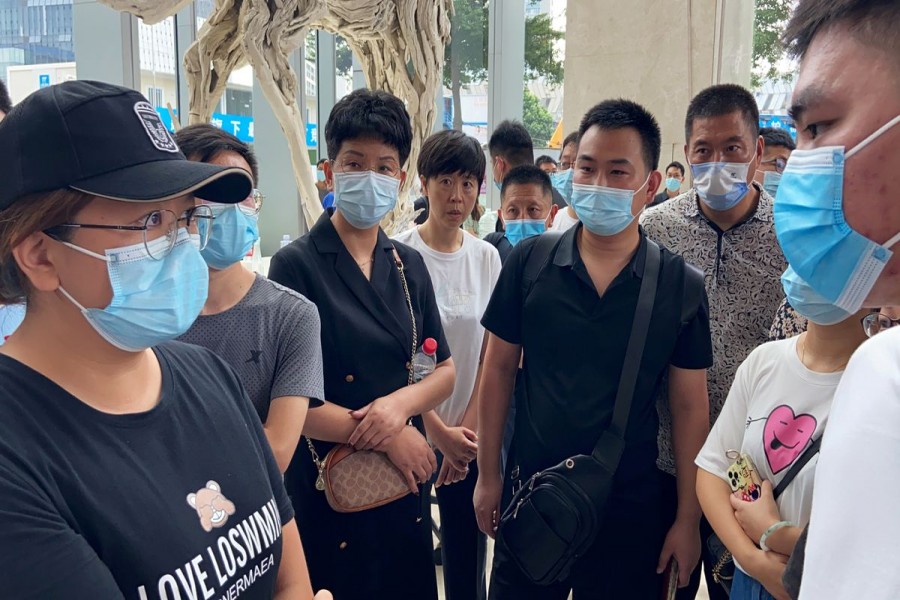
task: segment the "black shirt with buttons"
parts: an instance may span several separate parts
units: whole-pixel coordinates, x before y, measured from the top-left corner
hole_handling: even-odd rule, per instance
[[[324,400],[350,410],[358,409],[407,385],[413,338],[411,314],[393,253],[395,247],[403,264],[416,323],[418,347],[430,336],[438,342],[436,357],[438,363],[450,358],[429,274],[420,255],[412,248],[391,240],[380,229],[374,252],[371,279],[367,279],[341,240],[330,219],[332,211],[327,211],[307,234],[279,251],[272,260],[268,278],[304,295],[316,305],[320,314],[324,375]],[[285,476],[285,485],[293,501],[315,589],[327,587],[339,598],[389,598],[397,585],[413,598],[432,599],[434,575],[430,545],[430,520],[424,521],[422,503],[413,494],[379,508],[348,514],[335,513],[327,504],[323,493],[315,489],[316,471],[305,442],[301,442]],[[315,441],[318,456],[324,458],[334,444]]]
[[[578,251],[577,240],[582,230],[581,224],[563,234],[525,299],[522,284],[523,270],[539,237],[526,239],[516,246],[508,257],[482,322],[488,331],[509,343],[522,345],[525,394],[518,401],[513,449],[523,478],[576,454],[590,453],[603,430],[609,425],[640,288],[648,244],[642,232],[638,251],[600,297],[597,292]],[[686,266],[680,257],[662,248],[660,272],[655,301],[626,434],[626,451],[619,468],[655,469],[658,420],[655,406],[656,390],[670,365],[685,369],[706,369],[712,362],[708,309],[705,293],[695,307],[682,311]]]

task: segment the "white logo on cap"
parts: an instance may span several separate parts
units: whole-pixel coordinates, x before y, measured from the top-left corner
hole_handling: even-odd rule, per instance
[[[143,101],[135,104],[134,109],[149,137],[154,146],[159,150],[173,153],[177,153],[179,150],[169,131],[162,122],[156,110],[148,103]]]

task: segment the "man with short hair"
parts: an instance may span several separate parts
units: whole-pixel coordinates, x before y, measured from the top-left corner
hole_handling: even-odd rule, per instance
[[[567,135],[563,142],[559,163],[559,171],[566,171],[572,168],[574,164],[576,156],[578,144],[578,131],[574,131]]]
[[[547,155],[540,155],[535,161],[535,166],[540,168],[549,175],[558,172],[558,164],[556,160],[551,157]]]
[[[504,120],[496,128],[490,138],[488,146],[491,162],[494,184],[499,190],[507,173],[516,166],[523,165],[532,165],[534,160],[533,144],[532,139],[524,125],[518,121]],[[553,189],[553,203],[559,207],[566,207],[566,200]]]
[[[708,373],[710,423],[714,422],[722,408],[738,367],[754,348],[767,341],[772,319],[783,297],[780,278],[787,265],[777,243],[773,221],[773,198],[753,179],[763,152],[763,142],[758,133],[758,109],[752,93],[737,85],[723,83],[703,90],[689,104],[685,124],[685,154],[693,174],[693,187],[686,193],[649,210],[643,216],[642,223],[648,236],[704,271],[709,300],[714,362]],[[664,394],[660,394],[660,463],[664,492],[660,497],[660,509],[670,518],[674,516],[675,465],[671,442],[672,427]],[[705,570],[711,599],[724,598],[722,590],[711,578],[712,563],[707,562]],[[705,519],[701,527],[704,539],[713,532]],[[694,592],[699,585],[699,573],[694,573],[691,588]]]
[[[6,114],[10,112],[12,108],[12,103],[6,86],[2,80],[0,80],[0,122],[4,118]]]
[[[790,269],[785,275],[785,291],[794,309],[816,322],[828,322],[864,307],[900,306],[900,255],[897,244],[900,227],[900,39],[900,4],[895,0],[800,0],[783,36],[791,52],[800,59],[800,70],[793,95],[791,113],[797,127],[797,146],[784,171],[775,208],[775,226]],[[900,588],[900,522],[897,518],[898,480],[890,469],[900,451],[900,329],[893,328],[862,344],[847,366],[833,403],[816,471],[813,504],[800,599],[896,599]]]
[[[547,586],[536,585],[517,567],[506,546],[497,543],[490,593],[492,600],[524,599],[565,599],[574,588],[574,598],[657,598],[656,576],[674,556],[685,570],[680,583],[684,585],[699,556],[699,507],[694,490],[695,468],[690,467],[708,432],[705,368],[712,363],[705,293],[700,274],[693,275],[680,257],[649,243],[635,218],[650,201],[662,175],[656,170],[660,151],[660,131],[655,119],[643,107],[626,100],[609,100],[592,108],[581,123],[573,203],[582,224],[557,237],[537,236],[519,243],[508,257],[482,322],[490,333],[483,370],[475,507],[480,529],[493,537],[502,512],[501,495],[508,503],[513,487],[526,483],[532,475],[577,454],[590,454],[610,422],[647,260],[660,259],[655,301],[624,435],[625,446],[595,540],[576,562],[569,578]],[[664,539],[659,534],[655,394],[663,374],[670,376],[679,470],[679,516]],[[524,352],[523,382],[526,393],[519,399],[513,445],[505,479],[500,472],[502,433],[517,368]],[[533,264],[540,265],[526,287],[524,280]]]
[[[501,208],[499,212],[505,226],[505,231],[489,233],[483,240],[497,247],[502,263],[506,260],[515,245],[525,239],[542,233],[551,228],[558,210],[552,202],[552,187],[548,175],[540,168],[530,165],[521,165],[512,169],[505,177],[501,189]]]
[[[685,174],[685,169],[684,165],[677,161],[672,161],[666,168],[665,188],[655,196],[653,201],[650,206],[656,206],[670,199],[678,196],[681,192],[681,186],[684,180]]]
[[[784,169],[791,154],[797,145],[786,130],[766,127],[760,129],[760,134],[764,142],[763,156],[753,180],[760,184],[774,199]]]
[[[565,139],[560,157],[560,171],[550,177],[555,190],[568,202],[572,192],[572,186],[574,173],[573,168],[578,146],[578,131],[570,133]],[[554,221],[551,229],[558,232],[563,233],[578,223],[578,218],[573,208],[569,205],[561,209]]]
[[[212,351],[235,369],[258,415],[281,472],[286,470],[296,450],[309,407],[319,406],[324,395],[319,315],[315,305],[303,296],[245,268],[240,262],[259,238],[258,216],[263,204],[263,196],[255,189],[239,204],[227,204],[205,201],[214,217],[209,224],[209,241],[201,253],[209,268],[209,291],[205,305],[191,328],[179,337],[179,341],[202,346]],[[258,179],[258,163],[252,148],[231,134],[210,124],[194,124],[180,129],[175,135],[175,141],[188,160],[242,168],[250,174],[255,184]]]
[[[316,171],[317,180],[315,184],[319,197],[320,202],[322,203],[323,209],[333,208],[334,200],[333,192],[330,190],[325,178],[325,174],[324,165],[328,162],[326,158],[322,158],[317,162]]]

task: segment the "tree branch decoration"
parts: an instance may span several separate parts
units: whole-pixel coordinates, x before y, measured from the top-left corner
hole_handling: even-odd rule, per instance
[[[424,139],[431,133],[436,116],[436,95],[441,88],[445,46],[449,42],[453,7],[452,0],[216,0],[215,8],[184,57],[190,95],[189,123],[208,123],[225,89],[228,78],[234,69],[250,64],[263,92],[287,139],[304,218],[310,228],[322,213],[309,163],[304,122],[298,101],[298,77],[287,57],[303,43],[308,31],[317,29],[343,36],[362,63],[368,88],[390,92],[404,101],[411,116],[413,135],[412,149],[407,166],[408,174],[395,209],[383,220],[382,225],[389,235],[399,232],[411,221],[414,212],[407,193],[416,176],[415,166]],[[193,0],[100,0],[115,10],[134,14],[149,24],[160,22],[188,5]]]

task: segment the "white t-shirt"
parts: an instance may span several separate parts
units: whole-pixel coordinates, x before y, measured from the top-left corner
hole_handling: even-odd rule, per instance
[[[894,600],[900,597],[900,519],[897,514],[900,495],[900,479],[897,468],[900,455],[900,327],[879,334],[867,341],[854,353],[836,393],[827,436],[823,441],[814,497],[814,509],[810,523],[800,600],[838,599]]]
[[[396,240],[410,246],[420,252],[431,277],[444,331],[456,369],[456,382],[452,396],[434,409],[447,426],[458,426],[461,422],[473,391],[484,334],[484,329],[480,322],[500,273],[501,264],[498,252],[492,245],[467,234],[462,235],[463,242],[460,249],[452,253],[438,252],[426,245],[419,234],[418,227],[396,235]]]
[[[825,429],[835,391],[842,373],[817,373],[805,368],[797,353],[797,337],[764,344],[755,349],[739,367],[723,408],[695,462],[701,468],[727,481],[727,470],[734,461],[725,455],[728,450],[735,449],[749,455],[762,479],[770,481],[774,487],[782,480],[794,462]],[[809,521],[817,459],[815,455],[777,499],[781,517],[802,527]]]
[[[576,225],[580,221],[576,218],[573,218],[569,213],[568,207],[559,210],[556,215],[550,229],[551,231],[564,232]]]

